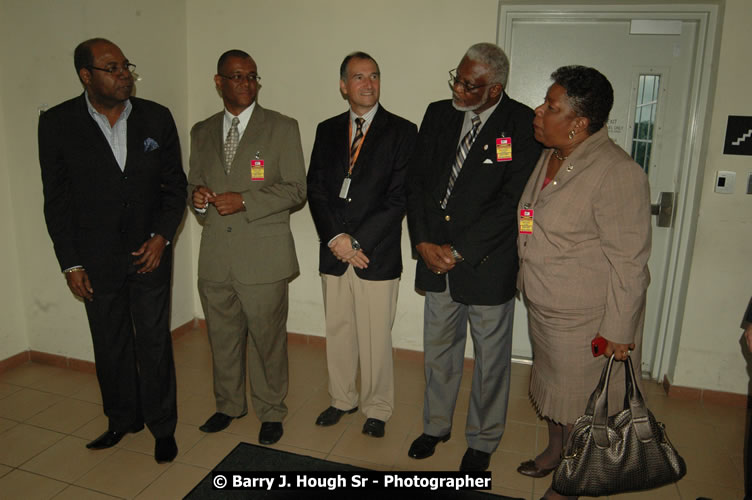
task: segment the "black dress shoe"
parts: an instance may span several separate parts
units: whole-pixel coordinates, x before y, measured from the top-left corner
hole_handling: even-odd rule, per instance
[[[358,410],[357,406],[349,410],[341,410],[332,406],[330,406],[319,415],[316,421],[316,425],[323,426],[330,426],[334,425],[339,422],[342,416],[346,414],[350,414],[354,413]]]
[[[136,433],[143,429],[143,424],[142,424],[124,432],[112,430],[108,430],[92,441],[86,444],[86,448],[94,450],[106,449],[114,446],[121,441],[124,436],[128,433]]]
[[[468,448],[463,457],[459,470],[462,472],[481,472],[487,470],[490,463],[490,458],[491,454],[476,449]]]
[[[283,427],[281,422],[263,422],[259,434],[259,444],[269,445],[273,444],[279,441],[283,434]]]
[[[535,478],[540,478],[544,477],[549,474],[557,468],[555,467],[546,469],[538,467],[534,460],[528,460],[528,461],[521,463],[517,470],[520,474]]]
[[[436,445],[440,442],[445,442],[450,439],[451,433],[447,433],[446,435],[437,437],[428,435],[424,433],[412,442],[408,455],[409,457],[417,459],[424,459],[433,455],[435,450]]]
[[[173,435],[165,438],[157,438],[155,442],[155,449],[154,456],[157,463],[163,463],[172,462],[178,453],[177,445]]]
[[[220,412],[217,412],[211,416],[203,425],[198,429],[206,433],[215,433],[220,431],[228,427],[234,418],[241,418],[239,417],[232,417]]]
[[[385,422],[381,420],[373,418],[367,418],[362,429],[362,433],[378,438],[383,437],[385,433]]]

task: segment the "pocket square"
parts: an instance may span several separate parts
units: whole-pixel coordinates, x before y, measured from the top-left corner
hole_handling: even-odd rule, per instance
[[[483,164],[492,164],[494,163],[490,158],[489,160],[488,158],[484,160]]]
[[[152,138],[148,138],[144,140],[144,152],[149,152],[155,150],[159,148],[159,144]]]

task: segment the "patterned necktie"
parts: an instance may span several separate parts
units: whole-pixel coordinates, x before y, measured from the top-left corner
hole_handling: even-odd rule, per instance
[[[224,145],[224,151],[225,163],[224,167],[225,173],[229,175],[231,167],[239,142],[239,132],[238,128],[239,122],[239,117],[233,117],[230,129],[229,130]]]
[[[440,205],[442,209],[445,209],[449,199],[451,192],[468,153],[479,131],[481,121],[478,115],[474,114],[472,117],[472,129],[465,135],[458,148],[452,168],[447,189],[446,194]]]
[[[353,166],[359,146],[363,138],[363,132],[362,127],[365,121],[363,118],[357,117],[355,121],[357,127],[355,136],[352,143],[350,151],[350,165]]]

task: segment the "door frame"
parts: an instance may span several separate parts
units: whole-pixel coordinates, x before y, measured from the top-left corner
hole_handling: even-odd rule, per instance
[[[686,300],[705,161],[707,140],[706,133],[710,125],[711,91],[715,84],[714,64],[720,47],[719,6],[717,2],[677,4],[669,3],[646,4],[637,0],[624,0],[601,4],[585,0],[571,1],[499,0],[497,31],[497,44],[511,54],[513,22],[576,19],[581,20],[585,17],[598,20],[611,19],[637,19],[678,20],[696,23],[696,49],[694,55],[692,77],[689,89],[689,106],[687,123],[684,128],[684,140],[681,148],[679,177],[676,182],[678,197],[675,208],[673,235],[668,252],[665,287],[661,302],[654,354],[649,376],[657,381],[672,376],[676,363]],[[511,61],[513,71],[515,61]]]

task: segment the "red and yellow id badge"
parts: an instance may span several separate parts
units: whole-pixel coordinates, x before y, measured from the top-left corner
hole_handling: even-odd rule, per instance
[[[258,159],[256,160],[251,160],[251,181],[264,181],[264,159]]]
[[[496,144],[497,162],[510,161],[512,160],[512,139],[507,137],[496,138]]]
[[[520,209],[519,230],[519,234],[533,234],[534,209]]]

